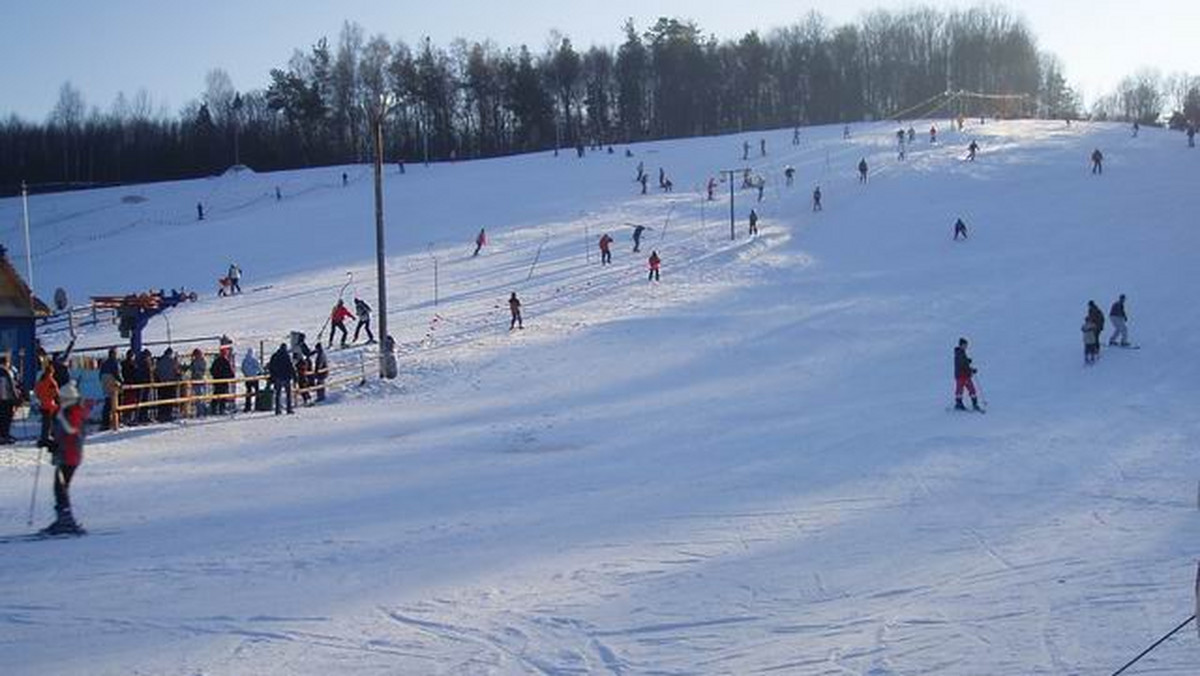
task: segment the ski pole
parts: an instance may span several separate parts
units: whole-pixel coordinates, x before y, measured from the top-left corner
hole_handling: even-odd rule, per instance
[[[978,391],[980,401],[982,402],[984,407],[987,408],[988,404],[981,381],[981,380],[976,372],[974,375],[975,384]]]
[[[29,511],[27,522],[27,526],[32,526],[33,524],[35,506],[37,490],[40,478],[40,473],[42,452],[39,447],[35,472],[35,478],[32,489]]]

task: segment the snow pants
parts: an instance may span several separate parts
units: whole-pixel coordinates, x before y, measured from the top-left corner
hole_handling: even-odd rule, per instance
[[[69,465],[61,465],[56,468],[54,488],[56,514],[61,518],[65,515],[69,515],[71,511],[71,506],[69,492],[69,487],[77,466]]]
[[[975,386],[970,375],[956,377],[955,397],[960,399],[965,389],[971,397],[975,397],[977,393]]]
[[[372,343],[376,342],[370,326],[370,319],[368,315],[367,317],[358,319],[354,333],[353,342],[357,342],[361,330],[365,329],[369,342]]]
[[[328,345],[332,347],[334,340],[335,333],[340,330],[341,332],[341,338],[340,343],[344,348],[349,336],[347,329],[342,321],[332,322],[332,324],[330,332]]]
[[[1110,316],[1113,328],[1113,332],[1109,340],[1110,345],[1128,345],[1127,324],[1126,319],[1118,316]]]

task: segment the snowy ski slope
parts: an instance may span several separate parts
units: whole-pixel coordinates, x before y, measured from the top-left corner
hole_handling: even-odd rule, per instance
[[[1176,133],[1111,125],[975,121],[930,147],[923,122],[905,163],[896,162],[894,123],[805,129],[798,148],[789,130],[631,146],[637,156],[545,154],[387,171],[390,320],[400,348],[401,378],[283,418],[254,416],[94,435],[72,492],[80,520],[99,533],[76,541],[0,544],[0,674],[734,674],[891,675],[1108,674],[1195,610],[1200,311],[1195,303],[1199,155]],[[128,187],[31,198],[36,289],[44,297],[62,285],[73,297],[186,285],[203,299],[169,314],[173,337],[229,333],[241,347],[274,344],[293,328],[316,335],[342,284],[375,304],[373,206],[369,168],[350,166]],[[1106,349],[1096,367],[1083,368],[1080,328],[1087,299],[1105,308],[1125,292],[1137,351]],[[23,532],[37,452],[26,445],[0,451],[0,533]],[[989,415],[951,414],[951,348],[968,336]],[[729,242],[727,185],[707,204],[702,189],[710,174],[747,165],[769,177],[764,202],[737,192],[737,241]],[[1195,675],[1200,649],[1192,629],[1163,645],[1129,674]],[[19,200],[0,200],[0,239],[23,270]],[[244,296],[217,300],[214,283],[232,261],[244,268]],[[515,290],[525,302],[525,330],[509,333],[506,299]],[[602,269],[594,243],[604,231],[615,235],[614,265]],[[661,284],[647,284],[645,256],[656,249],[664,259]],[[742,142],[766,137],[769,155],[741,162]],[[640,255],[630,253],[630,224],[650,225]],[[51,520],[47,473],[43,471],[37,524]],[[651,195],[641,197],[633,180],[638,160],[651,176]],[[746,215],[753,205],[762,217],[760,237],[747,239]],[[652,189],[660,165],[677,186],[670,196]],[[1088,174],[1092,148],[1105,151],[1105,175]],[[872,165],[869,185],[859,186],[853,169],[862,156]],[[492,243],[472,259],[472,237],[486,226]],[[972,228],[968,242],[950,241],[957,216]],[[825,211],[809,211],[813,185],[823,188]],[[113,330],[85,334],[82,344],[112,342]],[[977,162],[963,161],[971,138],[982,145]],[[783,185],[784,165],[797,167],[796,186]],[[150,338],[166,338],[166,321],[154,321]]]

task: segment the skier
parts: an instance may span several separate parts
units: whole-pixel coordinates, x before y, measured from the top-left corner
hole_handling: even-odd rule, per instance
[[[858,164],[859,182],[864,184],[867,183],[868,177],[868,165],[865,159],[866,158],[862,158]]]
[[[664,168],[660,167],[658,177],[658,181],[660,188],[665,188],[666,184],[666,179],[665,172]]]
[[[715,199],[714,194],[717,186],[717,182],[715,178],[710,177],[707,184],[707,197],[708,201],[712,201]]]
[[[318,343],[313,358],[313,362],[312,379],[317,387],[316,394],[316,401],[321,402],[325,400],[326,396],[325,383],[328,377],[329,368],[327,358],[323,348]]]
[[[59,394],[60,408],[54,418],[52,461],[56,468],[54,487],[56,520],[42,531],[45,535],[82,534],[86,532],[73,517],[69,493],[70,484],[76,471],[82,463],[83,455],[85,424],[90,412],[90,405],[81,401],[78,389],[71,383],[62,387]]]
[[[198,221],[204,221],[204,209],[202,203],[198,202],[196,206],[197,211]]]
[[[749,216],[749,236],[756,236],[758,233],[758,226],[757,226],[759,218],[755,210],[751,209]]]
[[[275,196],[277,201],[281,201],[282,197],[280,188],[277,185],[275,188]]]
[[[977,393],[972,377],[977,371],[972,365],[972,361],[966,352],[968,341],[964,338],[960,338],[957,346],[954,350],[954,371],[956,384],[955,389],[955,410],[966,410],[962,400],[964,388],[970,396],[972,403],[972,409],[979,412],[983,411],[978,404]]]
[[[10,444],[15,443],[15,439],[11,436],[11,427],[16,407],[20,404],[21,398],[17,378],[9,364],[9,358],[5,355],[0,355],[0,444]]]
[[[477,257],[480,252],[482,247],[486,245],[487,241],[486,233],[484,228],[481,228],[475,239],[475,249],[473,253],[473,257]],[[645,189],[645,175],[642,175],[643,193]]]
[[[295,367],[289,354],[286,343],[281,343],[278,349],[272,356],[268,364],[268,371],[273,394],[275,415],[281,415],[282,398],[285,393],[287,398],[286,410],[289,415],[293,414],[293,395],[292,382],[296,375]]]
[[[979,147],[976,141],[972,139],[972,141],[968,147],[968,152],[967,161],[974,161]]]
[[[1088,300],[1087,317],[1096,327],[1097,336],[1102,336],[1105,326],[1104,314],[1094,301]],[[1098,357],[1099,351],[1099,339],[1097,338],[1096,352]]]
[[[376,341],[370,326],[371,318],[371,307],[364,301],[357,297],[354,300],[357,321],[353,341],[357,344],[360,330],[365,329],[368,339],[367,344],[374,344]]]
[[[240,277],[242,276],[242,272],[239,266],[235,263],[231,263],[229,267],[227,278],[229,282],[230,287],[229,291],[230,295],[236,294],[240,294],[242,291],[240,287]]]
[[[785,167],[785,178],[787,187],[792,187],[794,180],[795,172],[795,168],[789,165]]]
[[[244,383],[245,399],[243,410],[245,413],[249,413],[255,405],[254,400],[258,398],[260,384],[258,379],[262,374],[262,368],[252,349],[248,348],[241,364],[243,376],[247,379]]]
[[[639,252],[640,248],[640,243],[643,233],[646,229],[646,227],[638,224],[634,229],[632,237],[634,244],[633,252]]]
[[[909,143],[915,142],[915,138],[916,134],[915,130],[911,125],[907,131],[907,139]]]
[[[1103,159],[1103,155],[1097,147],[1091,155],[1092,165],[1091,174],[1103,174],[1103,169],[1102,165]]]
[[[954,233],[953,238],[956,242],[960,237],[964,240],[968,238],[967,227],[961,218],[958,218],[954,226]]]
[[[765,138],[760,138],[760,156],[764,157],[767,155],[766,144]]]
[[[850,126],[848,125],[844,125],[843,130],[843,139],[850,139],[851,135]]]
[[[1113,303],[1110,309],[1109,316],[1111,320],[1113,328],[1113,332],[1108,342],[1109,346],[1129,347],[1127,331],[1127,322],[1128,320],[1125,308],[1125,302],[1126,298],[1124,294],[1120,294],[1118,300]]]
[[[1084,361],[1085,365],[1091,365],[1095,363],[1099,356],[1100,345],[1099,342],[1100,330],[1090,314],[1085,317],[1081,330],[1083,336],[1084,350]]]
[[[348,177],[347,173],[343,172],[341,176],[343,188],[344,187],[348,184]]]
[[[755,187],[757,191],[757,201],[760,202],[763,200],[765,184],[765,178],[761,176],[756,178]]]
[[[818,212],[823,210],[821,199],[822,199],[822,193],[820,187],[816,186],[814,189],[812,196],[812,212]]]
[[[41,419],[41,425],[37,446],[50,448],[53,420],[58,410],[59,387],[53,377],[53,369],[47,365],[34,387],[34,391],[39,407]]]
[[[346,307],[343,300],[339,299],[331,312],[330,319],[331,325],[329,337],[329,346],[332,347],[334,339],[334,335],[337,331],[341,331],[340,347],[345,348],[348,337],[348,332],[344,322],[354,317]]]
[[[1134,121],[1132,127],[1132,137],[1137,139],[1140,129],[1140,125],[1138,121]]]
[[[929,131],[930,139],[930,144],[936,144],[937,140],[937,129],[935,125],[931,125],[930,132]]]
[[[233,408],[229,403],[229,396],[232,383],[227,382],[237,377],[226,351],[220,351],[214,359],[210,368],[210,374],[214,380],[213,389],[214,397],[212,407],[214,413],[220,415]]]
[[[601,254],[601,264],[606,265],[611,264],[612,260],[611,251],[611,245],[614,240],[608,233],[604,233],[599,241],[599,246]]]
[[[644,161],[639,161],[637,168],[637,175],[634,182],[642,182],[645,175],[644,168]],[[632,156],[627,149],[627,157]]]
[[[661,260],[656,251],[652,251],[651,255],[648,262],[649,266],[649,272],[648,281],[660,281],[660,272]]]
[[[511,295],[508,301],[511,316],[510,325],[510,331],[516,328],[523,329],[523,321],[521,313],[521,303],[514,290]]]
[[[801,136],[800,127],[795,127],[793,133],[792,144],[795,146],[799,146],[801,143]]]
[[[1188,141],[1188,148],[1195,148],[1195,141],[1196,129],[1195,125],[1189,125],[1186,132]]]
[[[748,141],[744,141],[743,146],[743,161],[748,160],[748,156],[750,148],[750,145]]]

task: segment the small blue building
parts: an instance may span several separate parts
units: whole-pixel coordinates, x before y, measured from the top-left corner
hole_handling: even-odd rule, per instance
[[[39,374],[37,347],[35,339],[35,320],[50,314],[49,308],[41,301],[36,298],[12,265],[4,248],[0,246],[0,354],[7,355],[17,372],[20,382],[27,392],[31,391]]]

